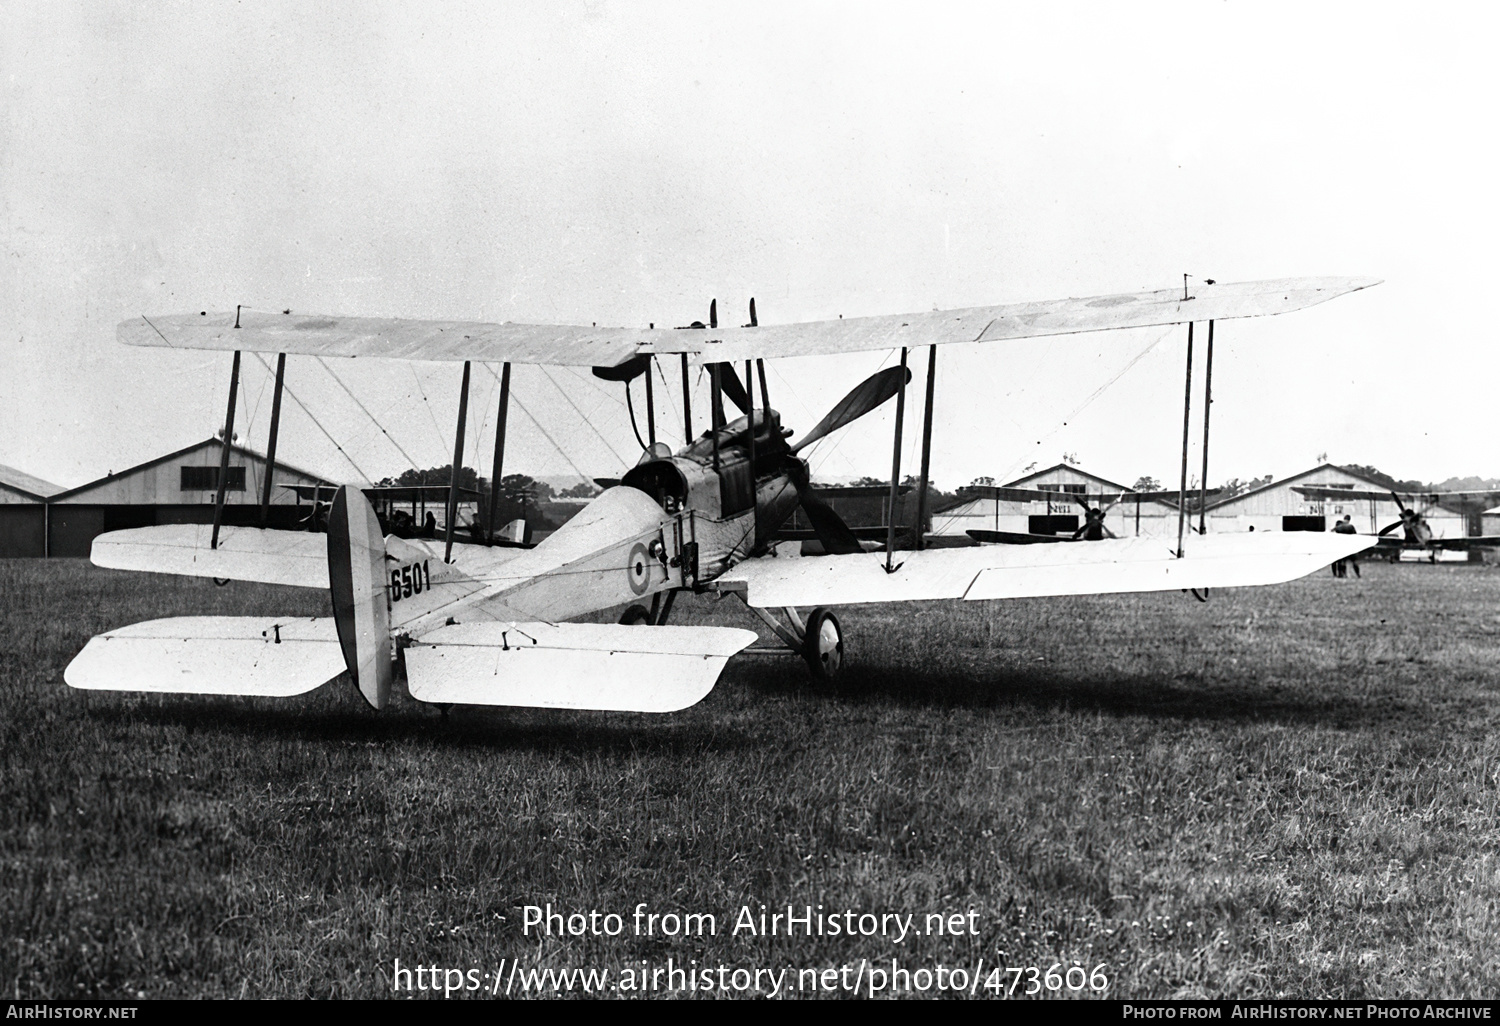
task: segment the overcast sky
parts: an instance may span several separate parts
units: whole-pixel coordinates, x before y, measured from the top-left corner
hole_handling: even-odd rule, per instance
[[[1301,313],[1218,326],[1210,480],[1301,471],[1318,459],[1373,464],[1399,477],[1500,476],[1494,420],[1500,361],[1485,306],[1496,274],[1496,17],[1491,6],[1228,3],[1054,5],[640,4],[103,3],[0,5],[0,232],[0,462],[67,486],[210,436],[222,422],[230,355],[131,349],[115,341],[115,324],[131,315],[234,308],[584,324],[687,324],[717,296],[724,322],[740,323],[753,295],[763,324],[1170,287],[1185,273],[1227,281],[1303,275],[1375,275],[1385,284]],[[1087,469],[1128,484],[1145,473],[1175,482],[1181,434],[1182,328],[942,348],[932,476],[948,489],[982,474],[1004,479],[1071,454]],[[288,383],[349,459],[289,400],[280,445],[286,460],[343,481],[449,462],[460,366],[329,361],[358,403],[314,360],[291,358]],[[615,475],[638,456],[618,385],[600,386],[582,370],[517,368],[508,469],[542,475]],[[889,354],[779,361],[771,370],[771,402],[799,434]],[[821,478],[890,474],[889,409],[818,446],[812,463]],[[494,378],[476,368],[468,461],[487,469],[494,422]],[[238,431],[263,448],[270,406],[266,370],[249,359]],[[664,436],[679,438],[679,388],[658,389]],[[916,470],[914,430],[904,467]]]

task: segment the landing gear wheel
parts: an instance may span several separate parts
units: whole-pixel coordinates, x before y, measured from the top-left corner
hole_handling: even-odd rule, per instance
[[[819,607],[811,611],[807,619],[801,654],[808,664],[814,679],[830,681],[836,678],[842,670],[844,658],[844,645],[840,626],[835,616],[827,609]]]
[[[650,611],[643,605],[636,604],[628,607],[622,615],[619,622],[622,625],[649,625],[653,621]]]

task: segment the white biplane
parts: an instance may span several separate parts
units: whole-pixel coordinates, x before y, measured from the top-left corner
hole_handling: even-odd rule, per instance
[[[1094,531],[1083,544],[926,548],[920,527],[898,560],[894,516],[882,551],[857,536],[811,486],[800,450],[896,397],[892,488],[899,480],[908,350],[929,346],[918,524],[924,521],[937,345],[1187,323],[1190,383],[1193,323],[1208,322],[1210,361],[1214,321],[1292,312],[1377,283],[1374,279],[1318,278],[1256,282],[905,315],[761,327],[751,300],[749,324],[657,330],[265,314],[246,311],[133,319],[118,328],[125,344],[235,352],[224,438],[232,436],[240,352],[279,353],[263,507],[269,500],[286,354],[464,362],[454,466],[461,465],[471,360],[503,364],[492,487],[499,487],[511,363],[589,366],[602,378],[626,382],[645,374],[650,441],[640,462],[552,535],[530,549],[510,544],[454,540],[453,493],[443,541],[387,536],[359,485],[338,489],[323,534],[222,526],[224,448],[214,524],[151,527],[105,533],[95,540],[91,558],[98,566],[330,589],[334,616],[324,618],[184,617],[136,623],[92,638],[66,670],[65,681],[79,688],[289,697],[312,690],[347,670],[370,705],[383,709],[401,671],[412,699],[432,703],[665,712],[692,706],[711,690],[729,658],[759,641],[755,632],[728,627],[667,625],[676,594],[684,590],[733,594],[770,626],[786,647],[753,649],[801,654],[816,676],[832,677],[844,666],[844,640],[830,607],[854,603],[992,599],[1266,585],[1301,577],[1371,544],[1368,538],[1300,531],[1190,537],[1116,539]],[[764,359],[897,348],[901,362],[866,379],[795,445],[768,400]],[[685,447],[676,453],[656,440],[651,363],[668,357],[682,369]],[[778,532],[800,506],[825,554],[776,559]],[[700,437],[693,433],[688,374],[698,366],[711,373],[711,425]],[[625,603],[632,604],[619,624],[568,622]],[[725,395],[744,415],[726,422]],[[1182,494],[1186,499],[1186,402]],[[758,406],[751,365],[759,368]]]

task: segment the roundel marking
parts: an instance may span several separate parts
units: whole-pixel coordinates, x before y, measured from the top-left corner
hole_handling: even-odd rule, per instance
[[[644,544],[636,543],[630,551],[627,563],[627,575],[631,589],[635,595],[643,595],[648,588],[650,575],[650,557]]]

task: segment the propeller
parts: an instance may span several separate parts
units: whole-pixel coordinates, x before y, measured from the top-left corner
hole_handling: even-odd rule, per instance
[[[858,554],[864,551],[859,539],[839,515],[817,492],[811,485],[806,464],[797,458],[788,459],[788,475],[797,490],[799,504],[805,514],[825,552],[829,554]]]
[[[1072,536],[1075,541],[1081,537],[1089,541],[1101,540],[1106,535],[1111,538],[1118,538],[1104,523],[1107,512],[1120,502],[1120,496],[1106,506],[1090,507],[1084,496],[1075,496],[1076,500],[1085,509],[1085,521]]]
[[[1407,539],[1411,541],[1421,540],[1417,526],[1425,521],[1422,514],[1406,506],[1393,490],[1390,495],[1396,503],[1400,512],[1398,520],[1379,531],[1377,536],[1383,537],[1390,533],[1398,528],[1404,528]]]
[[[751,402],[745,386],[740,381],[732,363],[722,362],[715,365],[719,368],[720,376],[720,388],[723,395],[727,398],[744,414],[749,416],[751,408]]]
[[[900,367],[891,367],[873,374],[858,385],[839,402],[812,430],[790,450],[795,453],[870,412],[894,396],[911,378],[910,370]]]
[[[854,533],[837,513],[811,486],[806,463],[795,457],[795,453],[870,412],[895,395],[910,377],[910,372],[900,367],[891,367],[870,376],[848,393],[789,453],[789,476],[797,489],[799,503],[825,550],[830,554],[853,554],[865,551]]]

